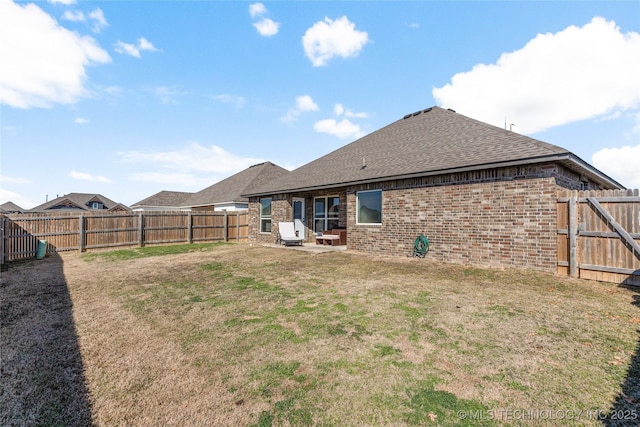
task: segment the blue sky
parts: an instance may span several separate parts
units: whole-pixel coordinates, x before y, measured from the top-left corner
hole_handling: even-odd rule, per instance
[[[266,159],[290,170],[418,110],[437,105],[568,149],[628,187],[640,186],[640,1],[441,2],[429,1],[276,1],[272,2],[212,1],[0,1],[0,117],[1,159],[0,204],[10,200],[26,209],[71,192],[99,193],[127,206],[162,190],[195,192]]]

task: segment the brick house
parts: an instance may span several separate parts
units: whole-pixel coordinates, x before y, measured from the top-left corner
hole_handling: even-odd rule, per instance
[[[393,123],[305,165],[249,193],[249,241],[273,243],[276,239],[278,222],[297,218],[303,227],[300,231],[309,245],[314,243],[315,233],[335,228],[347,228],[347,249],[383,255],[406,256],[411,254],[416,237],[424,233],[430,241],[429,258],[478,266],[531,268],[555,273],[557,261],[556,191],[563,189],[615,189],[624,188],[617,182],[565,149],[466,117],[451,110],[433,107],[407,115]]]

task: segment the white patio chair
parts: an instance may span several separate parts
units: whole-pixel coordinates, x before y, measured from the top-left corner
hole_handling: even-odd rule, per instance
[[[282,243],[286,246],[291,245],[302,245],[304,239],[296,235],[293,222],[278,222],[278,238],[276,243]]]

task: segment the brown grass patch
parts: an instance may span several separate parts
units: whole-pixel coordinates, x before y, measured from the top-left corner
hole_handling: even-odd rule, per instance
[[[423,259],[376,258],[347,252],[318,254],[238,244],[215,246],[191,253],[126,259],[70,254],[14,265],[2,276],[2,388],[0,403],[5,409],[0,424],[84,425],[90,420],[97,425],[475,425],[457,414],[484,414],[483,424],[545,425],[546,420],[488,416],[493,409],[585,411],[581,417],[555,421],[569,425],[601,425],[593,414],[612,414],[612,409],[637,410],[636,388],[628,386],[637,364],[638,322],[640,315],[634,291],[608,284],[559,278],[534,272],[485,270],[433,263]],[[47,339],[53,328],[59,333]]]

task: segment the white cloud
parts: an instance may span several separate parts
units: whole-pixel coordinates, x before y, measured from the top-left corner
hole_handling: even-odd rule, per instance
[[[87,173],[79,172],[75,171],[71,171],[68,176],[78,180],[87,181],[97,183],[112,183],[108,178],[102,176],[94,175]]]
[[[19,194],[8,190],[4,188],[0,188],[0,205],[10,201],[24,209],[30,209],[36,206],[36,204]]]
[[[172,87],[166,86],[160,86],[153,89],[152,88],[152,92],[160,99],[163,104],[175,104],[175,105],[179,104],[178,97],[188,94],[188,92],[182,91]]]
[[[171,186],[171,188],[181,187],[186,188],[201,188],[212,184],[212,177],[198,177],[189,173],[165,172],[139,172],[128,175],[128,178],[133,181],[140,182],[145,182]]]
[[[143,37],[138,39],[137,44],[126,43],[121,41],[119,41],[115,44],[114,49],[117,53],[124,54],[138,58],[142,57],[141,56],[141,51],[149,51],[156,52],[160,51],[153,44]]]
[[[62,19],[74,22],[84,22],[87,20],[86,19],[83,12],[81,11],[65,11],[65,12],[62,17]]]
[[[282,117],[281,120],[287,123],[293,122],[299,117],[302,112],[314,111],[318,111],[319,109],[318,105],[314,102],[311,96],[307,95],[303,95],[296,98],[296,107],[288,111],[286,116]]]
[[[254,3],[249,6],[249,11],[251,18],[254,18],[262,16],[267,13],[267,10],[263,3]]]
[[[28,184],[32,183],[32,181],[26,178],[13,177],[4,175],[0,177],[0,183],[3,185],[8,183],[11,184]]]
[[[348,118],[367,118],[367,113],[355,113],[347,109],[341,103],[336,103],[333,109],[333,113],[338,119],[343,116],[342,120],[332,119],[326,119],[318,121],[314,125],[314,131],[321,133],[325,133],[336,136],[341,139],[353,138],[356,139],[365,135],[365,133],[360,126],[351,122]]]
[[[261,36],[269,37],[277,34],[279,30],[279,26],[280,24],[268,18],[265,18],[253,24],[256,29]]]
[[[325,133],[336,136],[341,139],[353,138],[356,139],[364,136],[364,132],[361,130],[360,126],[352,123],[346,118],[339,121],[331,119],[320,120],[314,124],[314,131],[321,133]]]
[[[318,111],[319,109],[318,105],[315,103],[311,97],[307,95],[303,95],[296,98],[296,106],[299,111]]]
[[[53,104],[70,104],[87,95],[84,85],[87,78],[86,67],[91,65],[109,63],[111,59],[107,52],[100,48],[93,38],[86,36],[81,36],[62,27],[54,19],[35,4],[18,5],[9,0],[2,0],[2,10],[0,17],[0,56],[3,62],[2,79],[0,83],[0,102],[16,108],[49,107]]]
[[[92,29],[93,33],[98,33],[104,28],[108,26],[108,22],[107,22],[103,12],[101,9],[97,8],[89,13],[88,17],[95,23]],[[74,22],[87,22],[88,19],[82,11],[75,10],[77,11],[67,11],[62,15],[62,19]]]
[[[268,12],[265,6],[261,3],[254,3],[249,6],[249,12],[252,19],[260,18],[258,21],[253,23],[253,25],[261,36],[265,37],[269,37],[273,36],[277,34],[279,30],[280,23],[276,22],[271,19],[264,17]]]
[[[77,3],[76,2],[76,0],[48,0],[50,3],[57,4],[69,5]]]
[[[101,30],[109,25],[104,15],[103,11],[99,8],[90,11],[89,16],[94,22],[93,31],[98,34]]]
[[[126,151],[117,153],[121,160],[126,163],[151,165],[154,169],[163,168],[181,173],[198,172],[226,174],[242,170],[254,164],[264,161],[260,159],[237,156],[215,145],[206,147],[196,142],[190,142],[185,146],[176,150],[156,152],[150,151]]]
[[[634,146],[625,146],[618,148],[605,148],[593,154],[592,159],[593,165],[625,186],[629,188],[640,188],[640,145]]]
[[[354,118],[367,118],[368,114],[364,112],[357,113],[350,110],[344,108],[342,104],[338,103],[334,105],[334,113],[336,116],[345,115],[345,117]]]
[[[636,109],[640,103],[640,34],[634,32],[622,33],[614,22],[597,17],[582,27],[571,26],[557,33],[539,34],[520,50],[502,54],[495,64],[478,64],[469,71],[454,75],[449,84],[439,88],[434,88],[432,94],[438,104],[474,118],[500,126],[506,117],[510,123],[515,123],[519,132],[526,134],[534,133],[556,126],[609,114],[617,110]]]
[[[302,41],[305,53],[314,66],[322,66],[327,65],[328,61],[336,57],[349,58],[358,56],[365,44],[369,42],[368,35],[366,32],[356,30],[354,23],[350,22],[346,16],[344,16],[336,20],[326,18],[322,21],[317,22],[305,32]]]
[[[90,122],[89,120],[81,117],[78,117],[73,121],[77,124],[86,124]]]
[[[214,96],[215,100],[225,103],[234,105],[234,107],[238,109],[243,108],[246,104],[246,99],[242,96],[227,94],[222,94]]]

